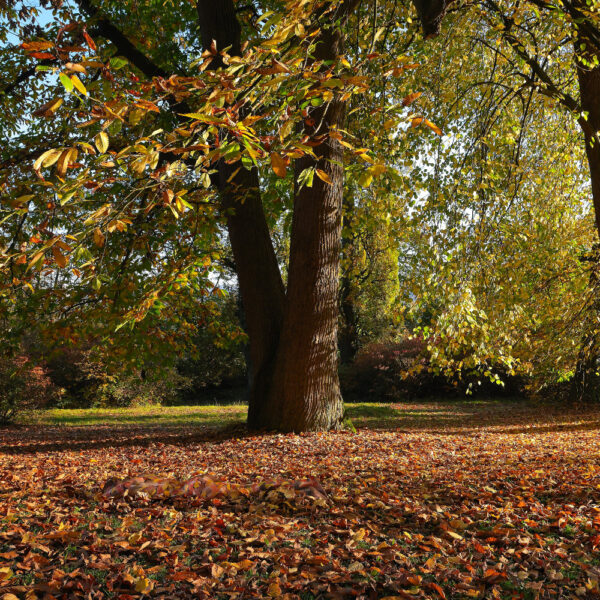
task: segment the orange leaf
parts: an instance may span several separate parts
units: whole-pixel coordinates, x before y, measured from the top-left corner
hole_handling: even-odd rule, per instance
[[[441,136],[443,135],[442,130],[436,125],[427,119],[420,117],[416,117],[411,120],[411,127],[416,127],[422,124],[430,128],[437,134]]]
[[[65,256],[60,250],[57,246],[53,246],[52,251],[54,258],[56,262],[60,268],[64,268],[67,264],[68,260]]]
[[[404,98],[402,102],[402,106],[408,106],[414,102],[416,100],[422,95],[422,92],[416,92],[410,94]]]
[[[94,41],[84,29],[83,34],[85,41],[92,51],[96,51],[97,47]]]
[[[33,52],[29,54],[31,57],[36,58],[41,60],[46,59],[53,59],[57,58],[51,53],[47,52]]]
[[[324,171],[320,169],[316,169],[316,173],[319,178],[323,181],[329,184],[333,183],[331,179],[328,174]]]
[[[93,234],[93,238],[95,245],[99,247],[103,247],[105,242],[105,237],[100,229],[101,228],[96,228]]]
[[[437,135],[442,136],[443,134],[441,129],[436,125],[430,121],[426,119],[422,123],[434,131]]]
[[[286,174],[286,163],[284,159],[278,153],[274,152],[270,154],[272,168],[276,175],[283,178]]]
[[[63,151],[60,156],[57,163],[57,173],[59,177],[64,177],[68,168],[71,163],[75,161],[77,154],[77,150],[73,148],[68,148]]]

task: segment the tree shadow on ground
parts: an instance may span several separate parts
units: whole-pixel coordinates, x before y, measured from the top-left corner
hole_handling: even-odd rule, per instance
[[[556,403],[544,403],[522,400],[437,401],[432,400],[389,404],[360,404],[348,405],[346,415],[352,425],[359,429],[438,435],[478,435],[483,431],[511,435],[574,431],[592,431],[600,429],[600,407],[592,405],[568,406]],[[102,448],[147,447],[153,444],[161,444],[182,446],[203,443],[213,443],[249,435],[240,414],[223,416],[209,410],[199,414],[133,414],[109,412],[100,416],[70,415],[68,421],[73,426],[33,424],[0,428],[0,453],[19,455],[61,451],[77,451]],[[100,418],[103,424],[89,423]]]
[[[15,426],[0,428],[0,453],[20,455],[60,451],[75,451],[93,449],[133,447],[131,446],[147,447],[154,444],[178,445],[183,446],[201,443],[213,443],[246,436],[248,432],[244,423],[239,423],[222,427],[208,426],[147,426],[119,427],[111,425],[80,427]]]
[[[473,434],[484,428],[501,434],[528,434],[564,431],[578,431],[595,430],[600,428],[600,406],[588,404],[576,405],[569,405],[553,402],[544,402],[519,399],[507,400],[497,400],[453,401],[418,401],[383,405],[377,404],[350,405],[347,410],[347,416],[355,427],[383,430],[394,430],[405,433],[416,432],[424,432],[441,435]]]

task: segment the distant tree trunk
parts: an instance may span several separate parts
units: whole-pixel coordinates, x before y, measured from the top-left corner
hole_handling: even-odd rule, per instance
[[[352,291],[352,283],[349,275],[345,274],[341,276],[340,297],[340,309],[342,320],[339,335],[338,344],[341,364],[349,364],[354,360],[358,347],[358,335],[357,318]]]
[[[353,244],[350,236],[342,234],[342,253],[347,267],[342,269],[340,291],[340,303],[341,322],[338,343],[341,364],[348,364],[354,359],[358,346],[358,323],[357,312],[355,308],[351,271],[353,266]],[[354,207],[353,201],[345,196],[343,204],[344,209],[343,220],[343,230],[350,231],[352,224],[352,214]]]

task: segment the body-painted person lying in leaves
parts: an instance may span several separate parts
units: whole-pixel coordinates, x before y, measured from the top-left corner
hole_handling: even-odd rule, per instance
[[[271,492],[280,492],[286,497],[302,496],[320,500],[327,500],[327,494],[319,482],[314,478],[302,480],[286,481],[282,479],[256,483],[248,487],[237,484],[226,483],[205,475],[196,475],[183,482],[173,478],[165,478],[150,476],[138,476],[121,479],[115,478],[110,478],[103,487],[102,494],[106,499],[112,498],[116,499],[129,497],[144,496],[157,499],[175,497],[195,497],[207,500],[220,497],[232,497],[267,494]]]

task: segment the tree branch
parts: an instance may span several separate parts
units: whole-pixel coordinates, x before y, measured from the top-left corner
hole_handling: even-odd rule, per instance
[[[34,66],[21,72],[12,83],[8,84],[4,89],[0,90],[0,95],[3,94],[7,95],[14,91],[20,84],[24,82],[31,77],[36,74],[38,65],[50,65],[57,61],[55,59],[44,59]]]
[[[111,41],[117,49],[118,53],[126,58],[145,75],[150,78],[155,77],[162,77],[166,78],[170,76],[166,71],[156,64],[146,55],[142,52],[110,21],[105,17],[101,15],[100,11],[92,4],[90,0],[75,0],[83,12],[90,18],[96,20],[96,29],[100,35]]]

